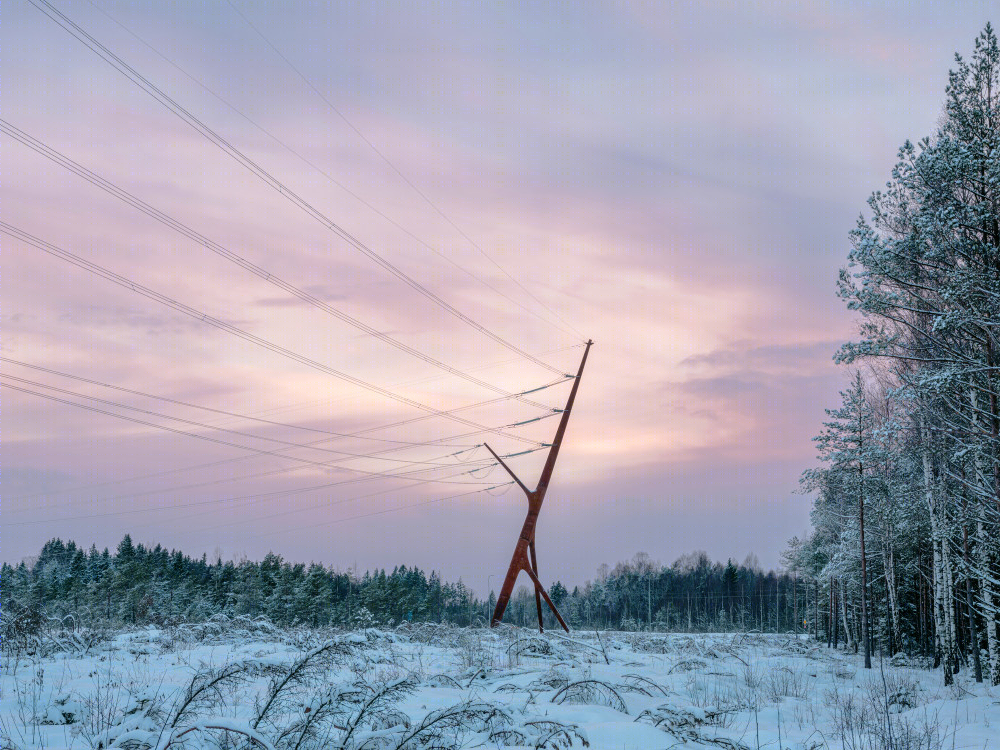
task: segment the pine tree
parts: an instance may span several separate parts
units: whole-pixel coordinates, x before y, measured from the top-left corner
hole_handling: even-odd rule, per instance
[[[917,465],[908,474],[911,489],[921,492],[928,517],[932,567],[933,633],[947,682],[960,664],[955,606],[960,606],[953,549],[961,549],[971,578],[966,591],[976,598],[970,605],[972,649],[979,650],[977,616],[985,623],[991,681],[1000,685],[1000,652],[997,641],[998,594],[997,541],[1000,537],[1000,307],[1000,48],[989,24],[977,39],[969,62],[956,55],[956,69],[949,73],[944,116],[938,133],[915,144],[904,143],[886,190],[877,192],[869,200],[870,218],[862,217],[853,233],[849,267],[840,274],[840,293],[850,308],[862,313],[861,338],[841,351],[843,361],[872,356],[887,361],[913,424],[904,428]],[[895,567],[883,556],[883,568],[890,573]],[[970,536],[962,530],[974,523],[976,531]]]

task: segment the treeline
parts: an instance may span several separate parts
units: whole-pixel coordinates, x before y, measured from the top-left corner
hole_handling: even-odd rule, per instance
[[[730,559],[726,564],[713,563],[703,551],[679,557],[670,567],[655,563],[644,553],[637,554],[632,561],[619,563],[612,569],[602,565],[595,580],[569,592],[558,581],[548,592],[568,624],[586,628],[712,632],[732,630],[803,631],[809,625],[808,587],[791,575],[762,570],[752,554],[739,566]],[[518,623],[527,626],[538,623],[533,595],[523,589],[508,609]],[[545,619],[549,627],[557,626],[554,619]]]
[[[114,553],[91,546],[86,552],[74,542],[47,541],[34,564],[3,565],[0,571],[0,594],[4,611],[27,611],[38,617],[73,617],[90,625],[164,624],[201,621],[218,613],[264,616],[280,625],[303,624],[313,626],[338,625],[361,626],[409,620],[467,623],[475,611],[476,597],[463,583],[443,583],[437,574],[400,566],[388,575],[383,569],[360,577],[316,564],[291,563],[270,552],[261,562],[195,559],[180,551],[135,544],[127,533]]]
[[[36,621],[72,615],[79,624],[114,626],[202,621],[216,614],[265,616],[278,625],[343,626],[353,627],[427,621],[467,625],[487,624],[496,601],[493,592],[483,601],[464,584],[443,582],[438,574],[404,566],[357,575],[314,564],[291,563],[272,553],[259,562],[194,559],[179,551],[136,544],[126,534],[114,553],[91,546],[89,550],[56,538],[46,543],[33,564],[3,565],[0,571],[0,606],[5,614]],[[670,567],[655,564],[642,552],[629,562],[599,569],[596,580],[570,590],[556,581],[549,594],[572,627],[605,629],[711,631],[734,629],[787,630],[805,628],[816,601],[808,586],[788,575],[762,571],[752,557],[743,565],[712,563],[704,552],[683,556]],[[523,585],[511,600],[505,621],[528,627],[538,625],[534,597]]]
[[[932,654],[948,685],[963,666],[1000,685],[1000,565],[1000,135],[1000,52],[994,30],[987,24],[969,61],[957,57],[946,92],[946,104],[938,132],[918,145],[904,144],[888,186],[869,199],[870,217],[860,219],[853,233],[848,268],[840,273],[839,293],[851,309],[861,312],[860,338],[840,351],[840,360],[861,365],[818,440],[822,466],[805,474],[804,487],[816,494],[811,537],[791,543],[788,568],[816,583],[825,638],[861,647],[868,667],[872,648]]]

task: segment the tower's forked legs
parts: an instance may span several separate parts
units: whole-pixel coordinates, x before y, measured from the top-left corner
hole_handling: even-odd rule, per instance
[[[561,626],[569,633],[568,627],[539,581],[537,561],[534,543],[535,524],[547,490],[588,356],[592,341],[588,340],[583,355],[561,418],[535,490],[531,491],[517,476],[504,460],[488,444],[484,444],[498,464],[503,467],[526,495],[528,502],[528,513],[524,523],[501,589],[491,621],[493,627],[500,625],[506,608],[513,593],[513,589],[520,571],[525,570],[534,583],[536,604],[540,632],[544,632],[541,598],[545,599]]]

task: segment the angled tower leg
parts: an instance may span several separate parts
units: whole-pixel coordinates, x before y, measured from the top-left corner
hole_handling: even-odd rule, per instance
[[[496,453],[486,444],[487,449],[523,490],[528,500],[528,511],[497,601],[491,622],[494,627],[500,624],[520,571],[526,572],[534,583],[540,633],[542,629],[541,597],[548,604],[562,627],[569,633],[568,627],[552,602],[538,578],[534,539],[537,520],[563,438],[592,342],[588,341],[574,382],[536,489],[531,492]]]
[[[540,633],[544,632],[540,593],[539,588],[536,584],[535,593],[536,606]],[[531,567],[535,580],[538,580],[538,569],[534,541],[532,540],[529,545]]]
[[[553,612],[553,613],[566,632],[569,632],[569,629],[544,588],[532,571],[527,570],[529,577],[531,577],[535,586],[536,596],[541,595]]]

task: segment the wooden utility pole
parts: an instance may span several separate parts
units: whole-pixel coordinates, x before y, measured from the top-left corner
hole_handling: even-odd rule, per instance
[[[494,610],[490,626],[497,627],[501,622],[519,573],[525,571],[534,584],[539,630],[543,631],[541,599],[545,599],[561,626],[569,633],[568,627],[539,581],[534,539],[537,520],[563,438],[592,342],[588,341],[575,379],[541,475],[535,490],[531,492],[489,445],[485,445],[498,462],[511,476],[526,495],[528,502],[528,511]]]

